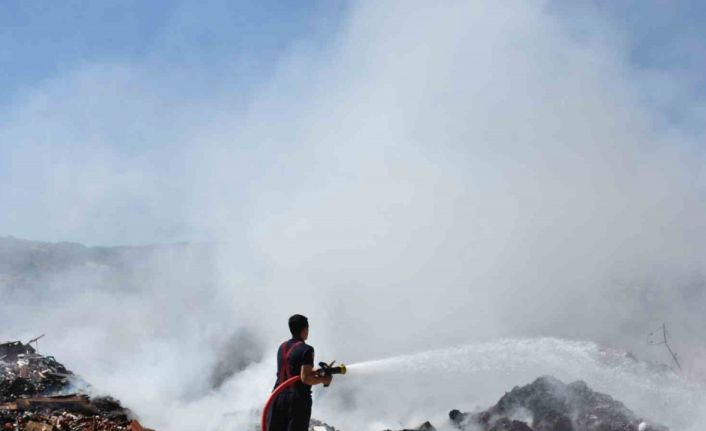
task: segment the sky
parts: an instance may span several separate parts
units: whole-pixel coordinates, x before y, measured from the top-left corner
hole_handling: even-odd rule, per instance
[[[153,67],[173,67],[184,70],[190,77],[182,77],[180,84],[202,92],[219,90],[208,86],[219,81],[210,79],[230,75],[242,91],[264,79],[274,66],[278,56],[300,39],[306,39],[325,44],[327,31],[333,31],[345,5],[338,2],[312,2],[296,6],[283,2],[232,2],[218,1],[200,2],[198,6],[191,2],[169,1],[142,2],[138,1],[64,2],[60,4],[43,1],[33,2],[11,1],[3,4],[0,17],[2,24],[2,97],[5,105],[32,87],[92,63],[119,62],[148,64]]]
[[[569,25],[581,28],[587,23],[583,18],[586,14],[597,13],[613,29],[621,35],[623,54],[627,62],[639,70],[646,73],[652,91],[645,95],[645,102],[660,106],[666,121],[697,128],[698,118],[693,118],[689,111],[692,103],[702,103],[706,94],[704,74],[706,44],[703,37],[704,29],[700,23],[706,14],[706,5],[698,1],[675,1],[650,0],[642,1],[551,2],[550,8],[569,19]],[[674,85],[674,81],[679,81],[679,85]]]
[[[301,45],[312,51],[326,47],[340,25],[347,5],[340,2],[312,2],[301,5],[288,2],[159,2],[13,2],[0,5],[0,128],[3,132],[0,141],[0,176],[5,185],[0,193],[8,206],[2,209],[1,233],[8,235],[48,241],[64,240],[98,244],[146,243],[191,240],[211,241],[217,239],[203,229],[198,221],[184,215],[174,200],[183,184],[169,184],[174,171],[156,173],[160,166],[173,164],[171,148],[182,146],[188,132],[175,126],[168,132],[161,116],[188,116],[197,127],[220,110],[246,110],[260,87],[271,79],[282,60]],[[91,183],[102,180],[102,163],[115,164],[120,159],[125,165],[112,171],[111,177],[125,175],[159,181],[151,191],[132,191],[132,183],[115,196],[116,184],[98,192]],[[87,168],[98,170],[77,178],[65,156],[75,150],[86,159]],[[85,205],[86,217],[59,210],[59,200],[68,206]],[[50,225],[32,215],[49,211],[62,221]],[[127,100],[125,85],[140,93]],[[98,213],[87,215],[97,198]],[[37,121],[43,121],[41,136],[31,135],[40,129]],[[102,75],[105,82],[98,85],[94,76]]]
[[[239,2],[119,1],[83,2],[11,1],[0,5],[0,125],[1,233],[33,239],[77,241],[93,244],[108,244],[215,240],[218,235],[198,220],[199,198],[188,204],[179,199],[193,194],[192,182],[184,180],[189,161],[176,155],[191,143],[193,130],[229,114],[246,112],[262,100],[262,92],[293,58],[311,57],[311,61],[327,61],[327,55],[310,56],[333,48],[350,23],[352,4],[345,2]],[[684,132],[702,134],[706,40],[701,22],[706,8],[700,1],[656,1],[539,2],[545,13],[557,17],[570,36],[579,40],[602,31],[616,48],[614,55],[638,72],[632,79],[642,80],[639,98],[660,113],[655,120]],[[289,84],[308,90],[294,73],[309,73],[300,68],[288,71],[292,80],[281,88],[282,98],[299,97]],[[89,171],[79,177],[70,162],[85,158],[82,168]],[[139,191],[138,181],[151,183]],[[75,210],[83,204],[84,216]],[[163,122],[168,117],[174,121],[168,125]],[[701,152],[697,143],[691,150]],[[237,222],[239,214],[229,214]]]

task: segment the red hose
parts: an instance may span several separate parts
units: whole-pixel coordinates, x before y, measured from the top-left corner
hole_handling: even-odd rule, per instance
[[[300,381],[300,376],[294,376],[277,386],[268,399],[264,407],[262,412],[261,423],[261,431],[267,431],[267,414],[271,405],[274,400],[279,394],[290,386]]]

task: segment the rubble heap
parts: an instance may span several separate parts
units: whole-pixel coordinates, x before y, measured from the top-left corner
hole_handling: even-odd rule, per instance
[[[484,431],[662,431],[669,431],[666,427],[649,423],[636,415],[622,403],[605,394],[593,391],[582,381],[576,381],[567,385],[555,378],[548,376],[537,378],[533,383],[520,387],[516,387],[506,394],[493,406],[487,410],[471,414],[453,410],[449,414],[451,420],[461,430],[474,430],[480,428]]]
[[[463,413],[458,410],[452,410],[449,414],[452,424],[461,431],[643,431],[670,431],[666,427],[650,423],[640,418],[622,403],[605,394],[593,391],[582,380],[566,384],[551,376],[537,378],[533,383],[520,387],[516,387],[506,394],[493,406],[486,410],[473,413]],[[427,422],[412,430],[408,429],[400,431],[436,431],[431,423]]]
[[[45,357],[39,354],[29,345],[25,345],[20,342],[0,343],[0,397],[4,401],[12,401],[23,395],[33,395],[59,392],[65,387],[69,385],[69,378],[73,375],[64,366],[56,361],[54,357],[50,356]]]
[[[436,431],[436,429],[429,421],[425,422],[419,426],[413,429],[405,429],[399,431]],[[386,431],[392,431],[390,430],[383,430]]]
[[[42,356],[30,345],[18,341],[0,344],[0,430],[9,431],[146,431],[137,421],[131,418],[131,412],[111,397],[91,397],[76,388],[81,387],[90,387],[77,376],[51,356]]]
[[[311,418],[309,427],[309,431],[338,431],[337,429],[332,426],[325,423],[314,418]]]

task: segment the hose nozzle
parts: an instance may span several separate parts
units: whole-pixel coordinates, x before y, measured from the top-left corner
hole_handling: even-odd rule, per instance
[[[334,366],[335,360],[328,364],[324,362],[320,362],[319,365],[320,369],[318,370],[318,374],[320,377],[329,376],[336,374],[346,374],[347,370],[345,365],[341,364],[337,366]],[[329,385],[323,385],[326,387]]]

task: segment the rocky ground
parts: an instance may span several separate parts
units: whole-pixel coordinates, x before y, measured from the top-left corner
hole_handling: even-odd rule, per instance
[[[31,345],[18,342],[0,343],[0,430],[9,431],[147,431],[120,402],[110,397],[91,397],[85,392],[90,386],[52,357],[39,355]]]

